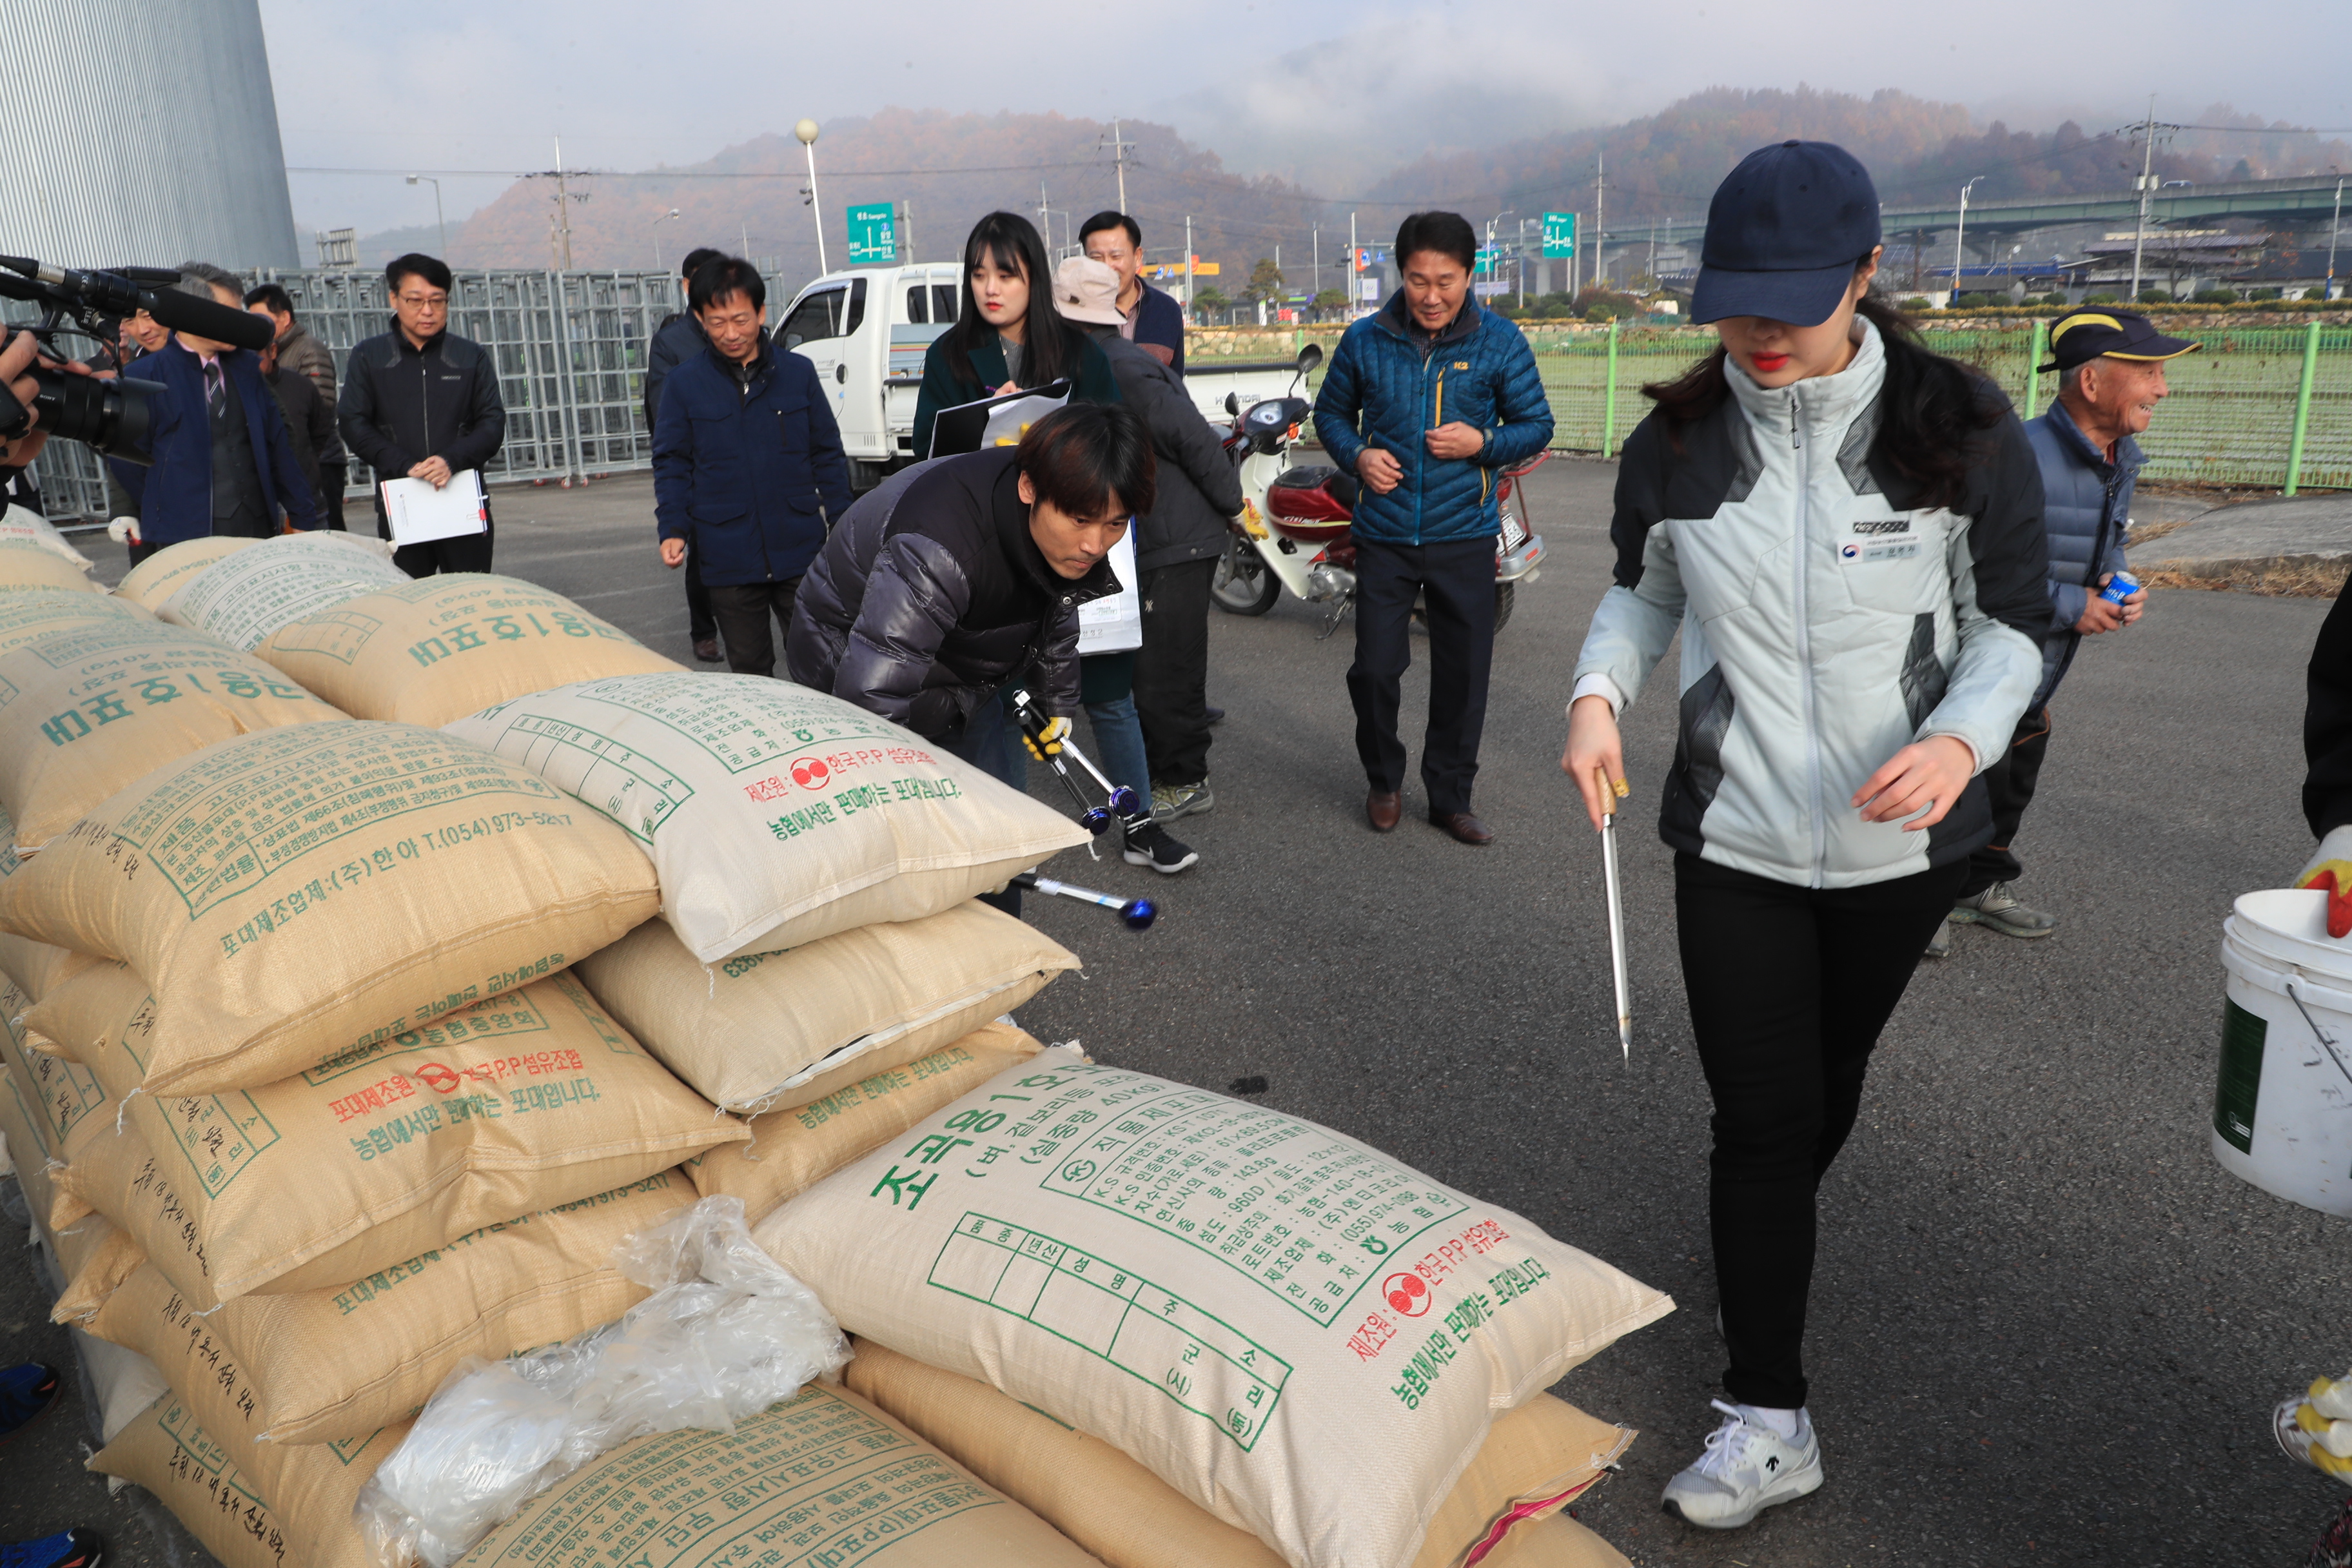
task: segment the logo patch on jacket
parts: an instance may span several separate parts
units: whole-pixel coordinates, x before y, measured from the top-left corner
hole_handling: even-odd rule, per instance
[[[1455,370],[1466,371],[1471,368],[1467,362],[1454,362],[1453,367]]]
[[[1920,553],[1920,541],[1910,539],[1867,544],[1849,543],[1841,548],[1841,558],[1849,565],[1916,558]]]
[[[1856,521],[1851,525],[1854,533],[1864,535],[1881,535],[1911,532],[1911,520],[1907,517],[1890,519]]]

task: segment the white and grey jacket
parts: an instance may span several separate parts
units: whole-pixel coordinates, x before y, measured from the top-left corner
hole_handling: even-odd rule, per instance
[[[1981,781],[1934,827],[1920,833],[1864,821],[1851,795],[1904,744],[1938,733],[1963,740],[1981,768],[2001,756],[2042,672],[2040,637],[2048,621],[2039,467],[2013,412],[1987,432],[1958,508],[1915,507],[1916,490],[1875,448],[1887,360],[1876,327],[1864,319],[1855,358],[1843,373],[1768,391],[1729,362],[1730,400],[1675,433],[1654,413],[1627,440],[1615,494],[1616,581],[1598,607],[1577,665],[1577,697],[1600,692],[1622,710],[1682,631],[1679,742],[1662,805],[1661,836],[1675,849],[1777,881],[1822,889],[1867,885],[1950,863],[1989,840],[1992,822]]]

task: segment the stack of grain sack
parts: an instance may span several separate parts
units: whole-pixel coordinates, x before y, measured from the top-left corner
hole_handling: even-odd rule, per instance
[[[427,1397],[467,1357],[502,1357],[607,1324],[646,1294],[613,1267],[614,1246],[705,1194],[740,1196],[755,1220],[1038,1054],[1039,1044],[1001,1019],[1076,959],[973,897],[1085,837],[1064,818],[868,714],[782,682],[688,673],[557,594],[495,575],[406,579],[367,542],[330,534],[184,544],[154,554],[108,595],[49,550],[0,541],[0,802],[10,816],[0,911],[0,967],[15,984],[5,1131],[61,1274],[58,1317],[149,1363],[93,1467],[150,1487],[229,1565],[362,1563],[351,1503]],[[814,1390],[751,1424],[771,1436],[921,1453],[891,1487],[947,1476],[924,1507],[963,1509],[997,1495],[851,1394]],[[1034,1563],[1086,1557],[1033,1519]],[[983,1510],[969,1542],[1006,1540],[1011,1506]],[[568,1483],[511,1527],[524,1530],[578,1500]]]

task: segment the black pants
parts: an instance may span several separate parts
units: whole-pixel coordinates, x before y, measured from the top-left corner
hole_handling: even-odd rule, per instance
[[[486,498],[484,506],[485,524],[483,532],[399,547],[394,552],[393,563],[414,579],[445,573],[491,573],[495,527],[494,519]],[[388,540],[392,537],[380,488],[375,498],[379,537]]]
[[[716,637],[718,630],[709,591],[702,581],[698,553],[689,542],[684,567],[685,593],[689,616],[689,635],[691,639],[698,642]]]
[[[1965,868],[1960,863],[1859,888],[1824,891],[1782,883],[1677,854],[1675,867],[1679,949],[1697,1049],[1714,1101],[1709,1210],[1719,1298],[1731,1361],[1723,1385],[1736,1403],[1795,1409],[1807,1402],[1801,1345],[1815,1250],[1815,1190],[1855,1123],[1869,1056],[1937,925],[1949,910]]]
[[[317,493],[322,527],[337,531],[344,531],[344,489],[347,482],[348,462],[323,462],[320,465]]]
[[[771,677],[774,675],[776,635],[771,628],[771,614],[781,626],[789,628],[800,576],[785,580],[745,584],[709,585],[708,593],[730,672]]]
[[[1160,567],[1141,574],[1142,640],[1135,669],[1133,694],[1143,733],[1151,780],[1156,784],[1194,784],[1207,778],[1207,755],[1212,741],[1205,694],[1211,584],[1217,563],[1212,558]]]
[[[1994,826],[1992,841],[1972,853],[1959,896],[1965,898],[1979,894],[1997,882],[2015,880],[2022,876],[2023,867],[2011,847],[2022,816],[2033,797],[2049,743],[2051,726],[2047,708],[2028,710],[2019,721],[2009,750],[1981,774],[1989,794]]]
[[[1469,811],[1487,697],[1495,626],[1495,542],[1491,538],[1406,547],[1360,539],[1357,557],[1356,655],[1347,679],[1357,718],[1357,745],[1370,785],[1391,793],[1402,786],[1408,752],[1399,737],[1400,681],[1411,660],[1411,615],[1417,595],[1426,598],[1432,689],[1420,770],[1433,816]]]

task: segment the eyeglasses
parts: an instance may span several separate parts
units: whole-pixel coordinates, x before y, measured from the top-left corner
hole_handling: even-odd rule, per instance
[[[398,297],[398,302],[415,309],[436,310],[447,308],[448,298],[445,293],[427,296],[404,293]]]

